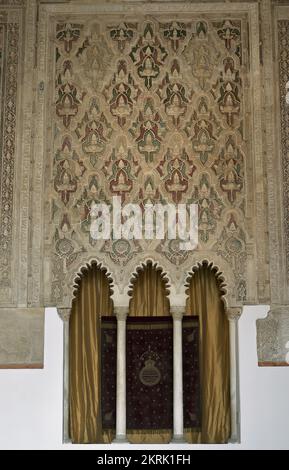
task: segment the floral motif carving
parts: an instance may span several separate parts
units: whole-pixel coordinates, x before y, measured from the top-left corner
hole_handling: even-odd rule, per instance
[[[85,39],[82,45],[78,50],[77,54],[86,78],[91,86],[95,91],[101,88],[105,75],[112,64],[113,63],[114,55],[112,51],[109,47],[104,36],[100,34],[100,28],[98,24],[91,25],[91,32]]]
[[[132,114],[134,105],[138,100],[141,91],[131,75],[128,71],[128,69],[126,61],[122,60],[118,62],[117,71],[114,75],[109,85],[104,89],[104,95],[110,107],[110,111],[113,116],[117,118],[118,126],[124,127],[128,119]]]
[[[78,41],[82,27],[82,25],[80,24],[70,23],[66,23],[60,24],[60,23],[56,25],[56,39],[60,42],[58,43],[63,43],[65,52],[68,54],[72,51],[73,43]]]
[[[199,212],[199,223],[198,227],[200,240],[205,243],[209,241],[210,236],[214,234],[216,230],[218,222],[220,221],[222,212],[225,206],[214,187],[211,185],[209,176],[207,173],[203,173],[200,177],[198,186],[195,186],[192,196],[188,202],[191,203],[198,204]]]
[[[72,67],[72,61],[66,60],[63,64],[63,71],[59,75],[57,81],[56,114],[63,120],[63,124],[67,129],[70,125],[72,117],[73,118],[77,115],[79,106],[83,101],[85,95],[85,91],[81,93],[73,83],[72,78],[73,74]]]
[[[188,93],[183,83],[184,83],[182,76],[180,72],[180,66],[178,61],[174,60],[169,73],[167,73],[165,78],[159,88],[157,92],[162,100],[165,107],[166,114],[172,119],[173,124],[177,127],[180,125],[180,118],[184,116],[186,113],[189,101]]]
[[[96,165],[99,156],[105,152],[108,141],[112,134],[113,130],[110,124],[98,106],[96,98],[91,98],[90,105],[88,110],[81,121],[77,126],[75,132],[81,143],[83,152],[90,157],[90,161],[93,167]]]
[[[83,175],[86,169],[83,163],[75,151],[73,151],[71,141],[69,137],[65,137],[63,141],[61,149],[56,153],[55,160],[56,167],[55,168],[56,173],[54,180],[54,186],[56,191],[61,194],[62,201],[66,206],[69,202],[70,194],[76,192],[79,181]]]
[[[142,251],[140,244],[137,240],[130,240],[120,239],[115,241],[109,240],[106,241],[101,249],[101,252],[107,254],[114,263],[119,266],[126,266],[133,258],[135,256]]]
[[[188,137],[191,139],[193,151],[198,155],[201,163],[205,166],[211,159],[211,157],[218,145],[218,138],[222,130],[221,126],[212,111],[210,110],[208,100],[206,97],[201,97],[198,103],[198,107],[196,111],[194,111],[190,119],[186,124],[184,129]]]
[[[137,25],[136,23],[119,23],[121,24],[115,26],[109,27],[109,31],[110,37],[113,42],[117,44],[118,50],[121,53],[123,53],[126,47],[132,40],[134,36],[136,31]]]
[[[144,25],[143,34],[138,41],[136,45],[132,49],[130,56],[137,70],[138,76],[143,80],[146,87],[148,89],[152,88],[153,81],[159,77],[161,68],[164,64],[168,54],[166,50],[155,33],[155,26],[149,22]]]
[[[199,207],[199,251],[214,254],[230,266],[235,277],[235,299],[241,302],[247,297],[245,224],[246,204],[244,165],[245,155],[244,95],[248,65],[242,64],[241,55],[244,35],[246,41],[247,29],[241,29],[245,16],[227,19],[215,13],[209,16],[192,14],[188,22],[183,14],[174,19],[169,12],[166,17],[137,15],[135,20],[100,13],[97,18],[85,22],[81,16],[76,20],[67,16],[67,23],[60,19],[55,41],[56,61],[55,143],[53,164],[54,192],[52,208],[52,221],[57,230],[53,235],[52,289],[54,298],[62,298],[66,289],[64,280],[77,262],[98,253],[100,258],[110,265],[118,267],[119,279],[127,276],[126,271],[136,257],[153,252],[169,266],[176,266],[176,278],[181,279],[181,273],[190,263],[193,253],[180,250],[178,240],[95,240],[91,237],[90,228],[93,221],[92,207],[101,202],[111,204],[113,195],[119,195],[123,202],[138,203],[143,211],[145,204],[196,203]]]
[[[140,111],[137,121],[133,123],[129,131],[136,141],[139,152],[144,155],[146,163],[152,163],[156,154],[160,151],[162,139],[167,134],[167,127],[160,114],[156,109],[154,102],[151,98],[147,98],[142,112]]]
[[[233,137],[234,136],[230,136],[227,141],[224,148],[223,148],[218,157],[213,164],[212,168],[216,174],[219,180],[221,189],[226,193],[228,198],[229,202],[233,204],[236,199],[236,195],[241,192],[243,185],[244,174],[243,165],[243,154],[237,146]]]
[[[200,88],[203,90],[207,89],[215,72],[216,66],[220,57],[220,53],[216,48],[214,43],[208,30],[208,24],[204,21],[199,21],[196,26],[196,34],[193,35],[183,53],[186,60],[191,69],[192,74],[198,82]]]
[[[168,41],[173,51],[177,53],[186,39],[188,34],[187,33],[188,28],[191,26],[190,24],[177,21],[173,21],[173,22],[161,24],[160,29],[162,32],[164,39]]]
[[[217,251],[228,263],[232,265],[236,279],[238,285],[242,280],[245,272],[246,252],[246,236],[244,231],[239,224],[238,217],[235,213],[231,212],[226,217],[226,222],[219,239],[214,247]]]
[[[166,239],[161,243],[157,246],[156,251],[162,255],[171,263],[175,266],[180,266],[188,260],[189,256],[189,255],[188,251],[186,251],[180,250],[179,241],[177,240],[168,240]]]
[[[241,21],[225,20],[221,22],[214,22],[214,25],[217,31],[219,38],[224,41],[225,46],[228,51],[237,55],[241,59]]]
[[[223,70],[218,81],[214,86],[212,90],[213,96],[217,98],[218,105],[221,113],[225,116],[228,127],[234,127],[235,123],[235,117],[240,115],[240,111],[241,101],[240,96],[241,84],[241,80],[239,75],[239,71],[235,69],[235,64],[233,59],[229,57],[223,60]]]
[[[167,193],[171,194],[172,198],[175,203],[181,202],[183,194],[187,193],[189,181],[196,169],[195,165],[189,157],[183,145],[182,138],[178,135],[173,135],[171,142],[171,147],[169,147],[163,159],[158,165],[157,170],[164,183],[164,186]]]
[[[126,194],[132,192],[133,183],[137,178],[141,170],[139,163],[133,156],[131,150],[127,148],[126,139],[123,138],[118,141],[116,148],[115,147],[108,161],[106,161],[102,171],[108,179],[111,193],[121,196],[123,202],[124,201]]]

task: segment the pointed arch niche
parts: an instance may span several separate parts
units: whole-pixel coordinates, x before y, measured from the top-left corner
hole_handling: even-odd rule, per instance
[[[76,278],[74,286],[74,296],[71,309],[57,309],[60,315],[64,321],[64,401],[63,432],[64,442],[81,443],[108,443],[112,441],[113,436],[111,431],[102,429],[101,402],[101,317],[113,317],[112,282],[107,271],[100,263],[94,262],[82,267]]]
[[[133,380],[133,374],[127,374],[127,413],[128,421],[127,438],[129,442],[136,444],[158,444],[170,443],[173,432],[173,344],[173,323],[170,313],[170,306],[168,297],[169,291],[169,280],[161,267],[150,259],[138,267],[131,280],[128,293],[130,297],[129,306],[129,314],[127,320],[127,372],[134,369],[135,359],[140,356],[144,366],[142,370],[151,379],[157,381],[161,376],[157,367],[165,361],[167,366],[165,376],[163,373],[161,380],[162,386],[159,390],[166,391],[164,398],[155,396],[156,400],[150,400],[151,392],[157,394],[154,387],[146,387],[146,393],[142,393],[142,381]],[[171,424],[157,429],[152,429],[155,416],[161,413]],[[163,354],[156,355],[154,343],[158,337],[158,348],[163,349]],[[143,429],[144,423],[143,414],[150,425],[148,429]],[[140,416],[135,415],[134,409],[139,410]],[[140,338],[133,344],[136,335]],[[130,423],[135,423],[134,427],[130,427]],[[136,354],[129,354],[132,349]],[[137,390],[139,384],[141,390]],[[171,383],[170,387],[165,384]]]
[[[152,317],[157,316],[170,316],[170,306],[168,297],[169,291],[169,281],[162,268],[152,261],[148,260],[145,264],[144,262],[141,267],[137,268],[136,272],[131,280],[129,292],[128,293],[130,297],[129,308],[129,316],[133,316],[136,317],[141,316],[145,317],[148,316]]]
[[[237,323],[241,313],[241,307],[227,307],[227,283],[221,271],[214,264],[207,261],[200,262],[188,272],[183,290],[182,305],[171,305],[173,300],[171,291],[174,287],[167,272],[156,262],[148,259],[135,269],[126,290],[126,301],[121,305],[113,305],[113,283],[110,273],[102,264],[94,261],[82,268],[75,278],[75,288],[72,309],[57,309],[64,322],[64,442],[112,442],[112,431],[102,431],[102,424],[98,410],[100,403],[100,391],[97,380],[100,380],[100,366],[99,357],[101,318],[115,315],[117,343],[116,360],[116,430],[114,442],[149,443],[166,443],[170,442],[189,443],[213,443],[238,442],[240,438],[239,430],[238,353],[238,327]],[[138,328],[138,323],[145,322],[153,327],[158,323],[167,322],[172,336],[172,344],[168,349],[172,357],[173,391],[173,427],[156,428],[155,432],[127,426],[127,411],[132,405],[127,398],[128,384],[127,377],[129,328]],[[201,386],[201,406],[202,422],[201,429],[185,428],[183,382],[184,340],[183,329],[185,322],[191,321],[198,316]],[[87,417],[93,411],[93,418],[86,424],[79,426],[79,417],[74,409],[80,410],[83,405],[83,396],[87,393],[93,395],[93,410],[88,409],[82,410]],[[85,368],[91,370],[92,382],[86,382]],[[81,398],[77,389],[77,379],[82,381]],[[88,368],[84,363],[80,364],[79,357],[87,356]],[[75,431],[72,436],[71,425]],[[74,375],[77,369],[78,378]]]
[[[211,263],[204,261],[193,268],[186,281],[187,297],[185,315],[194,315],[199,318],[200,332],[200,353],[202,426],[199,433],[186,433],[186,441],[193,443],[217,443],[236,442],[240,441],[239,413],[238,360],[238,327],[237,322],[241,313],[241,307],[229,308],[226,304],[226,283],[222,273]]]

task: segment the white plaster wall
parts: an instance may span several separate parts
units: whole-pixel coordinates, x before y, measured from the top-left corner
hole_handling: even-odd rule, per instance
[[[45,344],[45,370],[0,370],[0,449],[44,449],[69,448],[68,444],[62,446],[62,337],[63,333],[61,321],[58,317],[55,309],[46,309]],[[268,307],[262,305],[256,307],[246,307],[240,321],[239,330],[240,354],[241,414],[242,443],[238,445],[216,446],[192,446],[196,448],[236,448],[248,449],[260,448],[289,449],[289,369],[285,367],[281,368],[257,368],[256,339],[255,319],[266,316]],[[104,446],[77,446],[81,448],[100,448]],[[117,445],[110,448],[117,449]],[[162,450],[168,446],[161,446]],[[159,446],[150,446],[151,449]]]

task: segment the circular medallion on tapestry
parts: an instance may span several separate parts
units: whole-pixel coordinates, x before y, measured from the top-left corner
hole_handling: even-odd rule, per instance
[[[141,370],[139,374],[139,378],[142,384],[148,386],[154,386],[158,384],[160,382],[161,378],[161,374],[159,370],[155,365],[155,361],[151,359],[147,359],[149,360],[145,361],[145,365]]]

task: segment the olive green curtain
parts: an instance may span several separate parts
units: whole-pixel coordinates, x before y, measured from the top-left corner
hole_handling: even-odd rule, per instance
[[[83,274],[76,297],[73,303],[69,328],[70,334],[69,351],[69,407],[70,437],[73,443],[96,443],[111,442],[112,436],[107,432],[102,432],[101,405],[101,357],[100,353],[101,339],[101,315],[110,316],[113,312],[109,283],[104,271],[100,269],[97,265],[93,265],[88,271]]]
[[[129,316],[170,316],[170,308],[166,290],[166,283],[161,274],[161,271],[155,267],[152,263],[148,263],[145,267],[143,271],[140,272],[135,282],[129,308]],[[134,444],[162,444],[169,443],[172,437],[172,430],[130,430],[127,434],[128,440]]]
[[[110,316],[113,312],[109,283],[104,273],[95,265],[83,275],[72,310],[70,322],[70,348],[69,367],[70,395],[69,399],[70,421],[70,436],[73,443],[82,443],[111,442],[113,435],[109,432],[103,432],[101,423],[100,378],[101,369],[100,358],[100,327],[101,315]],[[229,340],[229,327],[220,296],[220,284],[214,272],[208,266],[204,266],[194,273],[191,280],[186,311],[187,315],[198,315],[200,320],[200,352],[202,415],[202,432],[186,431],[186,439],[193,443],[220,443],[227,442],[230,436]],[[166,296],[166,287],[160,271],[149,263],[145,270],[140,273],[134,285],[129,314],[133,316],[169,316],[169,302]],[[136,430],[129,433],[128,438],[133,443],[165,443],[170,441],[172,434],[170,430],[160,430],[156,433],[144,432]]]
[[[170,314],[169,301],[167,297],[166,286],[166,282],[161,275],[161,271],[150,263],[145,266],[144,271],[140,271],[133,288],[133,292],[129,307],[129,316],[169,316]]]
[[[186,431],[186,439],[193,443],[226,443],[230,436],[230,380],[229,373],[230,369],[229,346],[229,324],[224,311],[224,307],[221,297],[220,284],[214,271],[209,266],[205,265],[194,273],[191,279],[186,309],[186,314],[199,316],[200,326],[200,359],[201,381],[202,425],[201,432]]]

